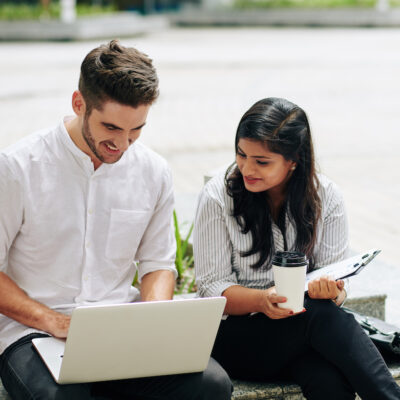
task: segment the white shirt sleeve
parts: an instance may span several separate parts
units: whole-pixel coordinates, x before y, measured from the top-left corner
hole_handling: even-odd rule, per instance
[[[202,297],[219,296],[229,287],[238,284],[236,275],[232,268],[232,245],[227,228],[221,205],[207,193],[207,185],[200,195],[195,222],[193,247],[196,271],[196,279],[199,295]]]
[[[0,271],[5,271],[6,267],[8,252],[11,246],[11,245],[19,231],[23,221],[23,191],[21,186],[15,175],[9,166],[5,155],[0,154],[0,237]]]
[[[348,223],[343,198],[335,184],[334,185],[331,181],[322,194],[321,198],[322,204],[322,216],[320,230],[316,247],[315,256],[315,267],[318,268],[344,259],[347,255],[349,242],[348,227]]]
[[[174,231],[172,215],[173,215],[174,201],[172,178],[170,170],[166,167],[163,178],[162,187],[156,207],[143,236],[136,255],[139,264],[138,268],[139,272],[139,282],[145,274],[159,270],[171,270],[177,276],[175,264],[176,245]]]

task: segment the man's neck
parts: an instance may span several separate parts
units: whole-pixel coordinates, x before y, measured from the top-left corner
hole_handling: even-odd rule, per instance
[[[71,139],[76,146],[77,147],[91,158],[95,171],[103,163],[96,158],[92,153],[84,139],[82,133],[82,124],[78,116],[71,119],[72,120],[65,121],[64,125]]]

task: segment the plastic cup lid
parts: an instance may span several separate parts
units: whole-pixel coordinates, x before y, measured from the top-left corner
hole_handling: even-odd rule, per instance
[[[307,257],[304,253],[298,252],[280,251],[275,253],[273,257],[272,262],[274,265],[280,265],[290,267],[300,266],[307,265],[308,262]]]

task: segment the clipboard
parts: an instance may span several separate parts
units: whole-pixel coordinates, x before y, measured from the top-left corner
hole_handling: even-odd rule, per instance
[[[382,251],[378,249],[372,249],[368,251],[339,262],[331,264],[313,271],[306,275],[305,292],[309,291],[308,290],[308,283],[313,280],[321,277],[322,276],[329,276],[335,280],[348,278],[355,275],[360,273],[365,267],[368,264]]]

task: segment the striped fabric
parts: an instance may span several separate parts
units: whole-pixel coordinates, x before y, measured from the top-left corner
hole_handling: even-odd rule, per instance
[[[219,296],[229,287],[233,285],[240,285],[251,288],[265,289],[273,285],[272,269],[268,268],[253,269],[251,266],[259,259],[257,255],[242,257],[240,253],[251,248],[251,234],[242,234],[236,220],[231,215],[233,204],[232,198],[227,195],[224,182],[224,174],[220,174],[207,182],[200,195],[195,219],[194,238],[194,252],[197,284],[199,295],[203,297],[212,296]],[[348,225],[343,200],[336,185],[323,175],[319,175],[320,186],[319,193],[322,203],[321,219],[317,232],[317,241],[314,251],[315,264],[316,268],[344,259],[347,255],[348,245]],[[286,216],[286,237],[288,250],[294,250],[296,232],[295,228]],[[274,251],[284,251],[284,241],[282,233],[277,225],[273,224]]]

